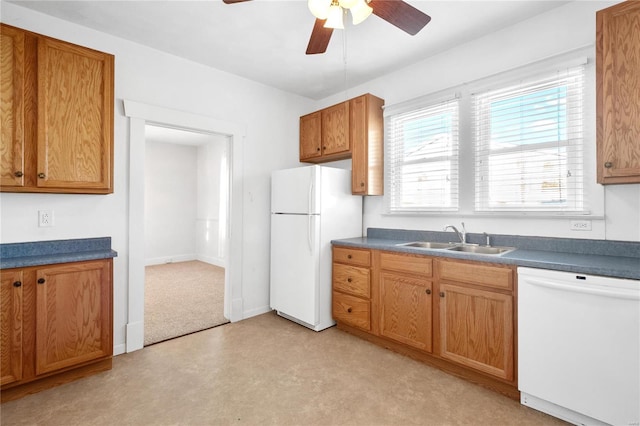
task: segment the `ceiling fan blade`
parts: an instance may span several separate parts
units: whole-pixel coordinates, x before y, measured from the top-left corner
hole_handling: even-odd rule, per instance
[[[383,19],[401,29],[411,35],[417,34],[432,18],[428,15],[401,0],[371,0],[369,6],[373,9],[373,13]]]
[[[316,19],[306,51],[306,54],[317,54],[324,53],[328,46],[333,30],[332,28],[325,28],[324,24],[327,20]]]
[[[226,4],[231,4],[238,3],[242,2],[249,1],[251,0],[224,0],[222,1]]]

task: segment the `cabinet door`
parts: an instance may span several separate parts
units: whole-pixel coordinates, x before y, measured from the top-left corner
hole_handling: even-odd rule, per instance
[[[0,330],[0,353],[1,366],[0,385],[4,385],[22,379],[22,305],[23,273],[19,270],[4,270],[0,272],[0,301],[1,305]]]
[[[0,76],[0,109],[1,113],[0,132],[0,186],[22,186],[24,182],[24,106],[25,39],[23,31],[2,25],[0,29],[1,63]]]
[[[432,351],[432,283],[429,281],[399,274],[393,274],[384,272],[380,274],[381,324],[381,335],[398,341],[428,352]]]
[[[512,381],[514,377],[514,361],[513,300],[511,295],[465,287],[440,282],[440,355],[444,358],[506,380]]]
[[[300,117],[300,161],[302,162],[311,158],[320,157],[322,153],[321,150],[321,133],[322,129],[321,124],[321,112],[317,110],[317,112]]]
[[[635,183],[640,182],[640,93],[640,33],[638,27],[640,20],[640,2],[628,1],[613,6],[597,13],[597,57],[596,61],[597,129],[598,183]]]
[[[52,266],[36,270],[36,299],[37,303],[36,318],[36,375],[71,366],[102,357],[111,356],[112,350],[111,259],[107,260],[73,263]]]
[[[321,111],[322,115],[322,155],[328,155],[346,152],[350,152],[349,129],[349,119],[348,102],[344,102],[325,109]]]
[[[94,190],[101,189],[112,192],[113,120],[113,56],[78,46],[47,38],[38,38],[38,123],[37,158],[37,187],[69,188]]]
[[[352,193],[358,195],[383,195],[383,122],[382,107],[385,102],[381,99],[368,94],[349,100],[350,128],[350,141],[352,153]]]

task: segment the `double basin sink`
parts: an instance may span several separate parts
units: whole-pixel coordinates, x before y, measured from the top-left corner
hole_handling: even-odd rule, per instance
[[[487,255],[498,256],[512,251],[516,249],[515,247],[485,246],[471,244],[453,243],[432,242],[426,241],[416,241],[418,242],[413,242],[397,244],[397,246],[401,246],[424,249],[429,249],[454,251],[470,253],[482,255]]]

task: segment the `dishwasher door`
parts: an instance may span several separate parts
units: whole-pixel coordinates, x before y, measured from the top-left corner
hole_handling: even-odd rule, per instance
[[[601,422],[614,425],[638,425],[640,421],[640,281],[619,279],[529,268],[518,268],[518,360],[519,388],[523,404],[576,424],[597,424]]]

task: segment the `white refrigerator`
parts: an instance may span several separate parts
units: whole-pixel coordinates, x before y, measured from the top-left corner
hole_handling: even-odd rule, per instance
[[[335,324],[331,314],[331,277],[332,269],[331,240],[362,236],[362,197],[351,195],[351,174],[349,170],[314,165],[272,172],[271,192],[271,258],[270,281],[270,305],[279,315],[316,331],[320,331]]]

